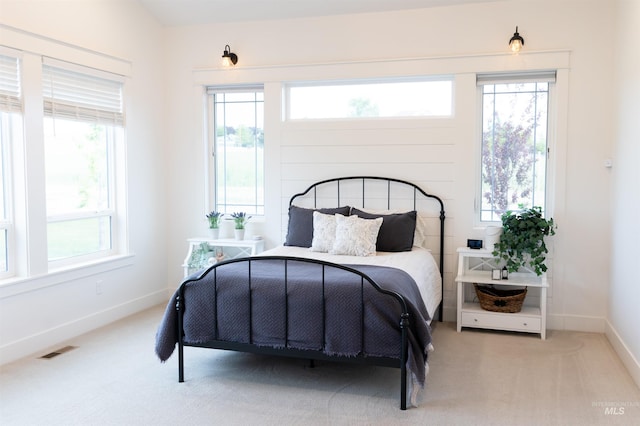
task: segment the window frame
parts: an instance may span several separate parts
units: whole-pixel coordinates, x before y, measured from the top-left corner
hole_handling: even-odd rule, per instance
[[[218,155],[216,130],[217,126],[216,119],[216,103],[215,96],[220,94],[257,93],[262,93],[262,106],[263,130],[264,132],[265,96],[264,84],[245,84],[241,85],[205,86],[205,114],[206,120],[205,127],[206,141],[205,139],[206,159],[206,171],[207,175],[206,184],[206,208],[205,215],[211,211],[219,211],[225,214],[226,218],[229,218],[232,212],[225,209],[220,209],[217,178],[218,172],[216,157]],[[263,144],[262,173],[263,191],[261,196],[256,195],[255,204],[256,211],[262,210],[262,213],[248,213],[254,217],[263,217],[265,214],[265,207],[266,189],[264,185],[265,176],[265,148]],[[262,205],[258,202],[262,198]],[[247,211],[237,209],[233,211]],[[253,187],[255,191],[259,188]],[[254,99],[254,103],[259,102]]]
[[[117,162],[115,145],[117,144],[117,138],[113,135],[114,131],[113,127],[107,127],[108,134],[106,143],[107,159],[107,169],[108,207],[94,210],[77,210],[58,213],[53,214],[47,213],[47,229],[50,224],[73,221],[80,221],[90,219],[97,219],[108,218],[110,228],[109,235],[109,247],[105,249],[90,252],[83,254],[52,259],[50,254],[47,250],[47,260],[50,268],[56,268],[115,255],[118,251],[118,228],[116,204],[116,199],[117,183],[115,162]]]
[[[0,178],[2,178],[2,195],[5,197],[3,203],[5,212],[0,215],[0,239],[4,232],[6,252],[5,260],[6,262],[6,270],[0,270],[0,279],[12,277],[15,273],[15,265],[14,256],[16,248],[14,240],[15,228],[13,213],[13,191],[11,150],[10,143],[10,135],[8,135],[8,126],[0,124],[0,154]],[[9,119],[3,115],[10,113],[4,111],[0,111],[0,120]]]
[[[483,130],[483,105],[484,85],[493,84],[504,84],[521,83],[544,82],[548,83],[547,127],[546,132],[547,136],[545,166],[545,180],[543,217],[552,217],[555,189],[556,184],[552,158],[557,146],[557,133],[556,128],[559,97],[558,92],[558,70],[542,70],[540,71],[525,71],[509,73],[476,74],[478,123],[475,141],[476,153],[476,190],[474,206],[474,226],[480,227],[495,226],[502,226],[501,219],[489,221],[482,219],[483,193],[482,189],[483,183],[482,174],[483,166],[482,162]]]
[[[454,106],[455,94],[455,75],[427,75],[429,76],[411,77],[395,77],[333,80],[311,81],[291,81],[284,84],[284,106],[283,117],[285,121],[297,122],[310,121],[321,121],[326,120],[330,121],[343,120],[372,120],[415,119],[437,119],[450,118],[454,117],[455,105]],[[302,118],[292,117],[292,104],[291,93],[292,89],[301,88],[319,88],[347,86],[378,85],[382,85],[412,83],[429,83],[432,82],[449,82],[451,87],[450,94],[450,112],[447,114],[403,114],[368,116],[369,115],[357,116],[318,117]]]
[[[14,118],[12,115],[17,114],[21,127],[24,123],[23,106],[21,64],[21,53],[5,47],[0,49],[0,54],[9,66],[3,66],[3,82],[0,95],[0,120],[4,121],[0,125],[0,172],[4,212],[0,213],[0,232],[4,235],[6,270],[0,270],[0,279],[13,277],[17,268],[16,261],[17,249],[15,241],[15,200],[13,174],[13,150],[14,138],[17,138],[16,133],[22,129],[15,129],[13,125]]]
[[[118,164],[123,160],[118,154],[116,145],[124,144],[126,130],[124,110],[124,102],[125,82],[123,76],[49,58],[43,58],[43,93],[44,109],[43,120],[47,118],[53,120],[53,126],[58,119],[105,126],[107,174],[107,199],[108,207],[92,210],[77,210],[52,213],[46,212],[46,229],[49,236],[49,226],[55,223],[107,218],[109,225],[109,244],[107,248],[76,255],[72,255],[59,258],[51,258],[51,253],[47,250],[47,262],[49,270],[56,269],[112,256],[118,254],[121,248],[117,205],[119,186],[117,173],[120,168]],[[109,99],[102,99],[88,95],[91,89],[72,83],[62,89],[67,91],[59,98],[46,95],[55,93],[53,86],[46,87],[46,78],[57,74],[63,75],[67,73],[97,84],[107,80],[110,86],[117,86],[119,93],[119,100]],[[97,105],[92,109],[91,102],[107,104],[103,108]],[[72,99],[76,93],[80,95],[77,102]],[[51,75],[45,72],[47,66]],[[47,198],[47,188],[43,197]],[[63,84],[69,84],[66,80]]]

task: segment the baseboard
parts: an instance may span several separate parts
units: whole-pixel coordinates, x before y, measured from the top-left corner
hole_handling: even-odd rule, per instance
[[[607,338],[625,366],[638,387],[640,388],[640,362],[635,357],[610,322],[606,320],[606,329],[605,334]]]
[[[54,349],[63,342],[141,311],[167,301],[166,290],[161,290],[94,313],[86,316],[23,338],[0,347],[0,366],[25,357],[46,353],[50,349]]]
[[[547,314],[547,329],[560,330],[580,331],[584,332],[605,333],[605,318],[601,317],[596,317],[560,314]]]

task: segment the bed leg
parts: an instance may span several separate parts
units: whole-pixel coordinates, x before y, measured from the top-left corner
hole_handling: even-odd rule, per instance
[[[401,391],[400,406],[401,410],[406,410],[407,406],[407,369],[406,367],[408,351],[408,343],[407,330],[409,326],[409,313],[403,313],[401,317],[401,323],[400,321],[401,331],[401,364],[400,368],[401,372]]]
[[[179,344],[178,351],[178,357],[179,381],[180,383],[184,382],[184,363],[183,352],[183,348],[182,344]]]
[[[315,360],[311,359],[309,361],[309,368],[315,368]]]
[[[407,395],[407,386],[406,371],[406,367],[403,366],[401,369],[401,375],[402,373],[401,382],[401,402],[400,406],[401,410],[406,410],[407,406],[406,399]]]
[[[179,381],[180,383],[184,382],[184,371],[183,334],[182,329],[183,325],[182,322],[181,301],[182,297],[179,295],[176,301],[177,318],[178,340],[178,363]]]

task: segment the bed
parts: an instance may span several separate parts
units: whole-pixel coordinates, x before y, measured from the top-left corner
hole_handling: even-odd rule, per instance
[[[407,398],[415,406],[417,390],[423,387],[428,369],[427,359],[431,346],[431,317],[442,318],[444,221],[445,215],[443,201],[411,183],[391,178],[364,176],[354,176],[330,179],[311,184],[307,189],[292,196],[289,202],[287,232],[284,245],[255,256],[219,262],[188,277],[169,301],[156,335],[156,353],[163,363],[178,346],[178,381],[184,382],[184,348],[189,346],[222,349],[316,360],[330,360],[400,368],[400,409],[407,409]]]

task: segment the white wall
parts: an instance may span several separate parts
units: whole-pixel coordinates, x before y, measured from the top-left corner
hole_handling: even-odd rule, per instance
[[[38,1],[34,0],[0,0],[0,44],[58,58],[83,61],[89,58],[85,65],[99,67],[102,59],[128,64],[129,75],[125,83],[127,128],[126,136],[128,220],[130,235],[128,243],[132,256],[83,269],[33,277],[10,284],[0,282],[0,364],[23,356],[39,353],[69,338],[160,302],[166,299],[166,217],[164,209],[167,199],[164,189],[164,137],[161,125],[164,121],[164,88],[162,28],[135,2],[115,0]],[[97,295],[96,281],[101,281],[102,293]]]
[[[640,2],[633,0],[619,0],[618,4],[616,49],[615,104],[617,115],[615,145],[613,158],[612,239],[612,258],[607,335],[636,381],[640,387],[640,316],[638,312],[638,301],[640,301],[640,286],[637,279],[638,243],[640,236],[640,222],[637,215],[640,210],[640,191],[638,187],[640,180],[640,121],[640,53],[634,43],[634,36],[640,23]]]
[[[326,79],[349,73],[354,63],[362,60],[369,74],[402,73],[400,58],[422,58],[417,65],[425,75],[451,66],[459,58],[491,57],[506,69],[513,67],[513,56],[502,55],[516,24],[526,41],[525,52],[517,60],[521,66],[536,64],[541,56],[530,52],[569,52],[567,110],[559,112],[565,127],[560,133],[562,151],[556,154],[557,189],[554,216],[560,228],[554,240],[553,273],[549,317],[551,328],[604,331],[608,314],[608,335],[636,365],[640,352],[633,302],[638,299],[629,258],[638,226],[633,215],[639,200],[628,197],[626,182],[636,178],[638,97],[619,85],[614,93],[613,43],[620,40],[628,52],[635,52],[633,28],[639,23],[636,0],[621,0],[617,16],[613,2],[605,0],[523,0],[374,14],[161,29],[136,3],[126,0],[0,0],[0,24],[130,61],[127,150],[130,247],[134,256],[122,262],[84,271],[31,279],[19,286],[0,286],[0,363],[31,353],[166,298],[166,289],[178,285],[187,238],[205,233],[204,170],[200,102],[202,83],[266,81],[268,96],[276,100],[279,87],[301,64]],[[454,128],[430,124],[411,129],[411,149],[435,156],[408,163],[407,154],[399,155],[400,163],[383,170],[390,176],[415,180],[444,194],[447,204],[447,249],[450,254],[469,237],[483,235],[472,224],[476,97],[458,93]],[[266,128],[269,147],[267,178],[269,185],[267,222],[252,225],[273,245],[280,241],[284,205],[295,185],[313,177],[324,177],[323,162],[310,162],[303,178],[298,170],[308,160],[298,153],[304,147],[321,148],[326,141],[308,138],[317,129],[288,127],[280,122],[280,104],[268,106]],[[367,133],[371,144],[384,151],[394,149],[374,129],[348,128],[338,130],[334,151],[338,154],[362,147],[362,139],[347,139],[345,135]],[[371,153],[366,160],[340,163],[333,171],[378,174],[380,157]],[[624,81],[637,84],[638,58],[618,56],[616,64]],[[235,70],[218,71],[219,58],[226,43],[241,57]],[[465,65],[457,76],[459,84],[469,87],[479,66]],[[610,198],[611,172],[603,167],[603,159],[614,157],[615,198]],[[456,259],[447,257],[447,282],[450,287]],[[446,139],[447,149],[433,153],[434,139]],[[432,172],[434,164],[447,164],[442,178]],[[95,295],[95,279],[103,280],[103,295]],[[614,124],[620,127],[614,153]],[[453,306],[451,287],[446,295],[448,306]],[[620,111],[620,120],[614,120],[613,105]],[[616,32],[616,19],[624,23]],[[612,214],[617,221],[612,233]]]
[[[377,124],[366,129],[357,124],[327,130],[312,126],[297,126],[280,122],[280,104],[266,106],[271,117],[265,124],[265,145],[268,149],[267,180],[274,183],[267,195],[267,224],[254,224],[270,246],[281,241],[281,219],[285,202],[294,190],[304,189],[308,180],[336,174],[382,174],[417,181],[447,198],[447,267],[445,305],[453,307],[452,276],[456,261],[451,254],[470,237],[483,235],[481,230],[474,229],[473,210],[477,95],[471,88],[475,72],[498,66],[504,69],[539,66],[545,56],[560,50],[568,55],[564,98],[569,108],[560,112],[560,151],[555,153],[556,189],[554,215],[559,227],[555,241],[549,323],[551,327],[604,332],[607,307],[607,284],[610,274],[610,172],[602,164],[612,153],[612,46],[614,30],[614,8],[605,0],[572,1],[526,0],[382,13],[264,22],[255,22],[171,28],[167,30],[167,69],[169,116],[170,193],[173,201],[168,212],[173,225],[169,231],[169,277],[178,283],[186,237],[205,233],[201,117],[198,96],[198,85],[256,81],[266,81],[268,90],[277,95],[284,80],[338,78],[350,75],[357,68],[368,75],[456,72],[460,91],[456,96],[456,118],[450,123],[413,124],[403,131],[410,136],[410,146],[400,154],[394,152],[394,143]],[[517,24],[526,42],[526,51],[517,57],[503,54]],[[219,70],[220,54],[227,43],[239,57],[238,65],[232,70]],[[309,152],[321,153],[326,145],[339,161],[331,162]],[[433,152],[433,145],[443,142],[448,148]],[[382,164],[393,153],[396,164]],[[359,159],[350,160],[353,151],[363,152]],[[579,5],[580,19],[574,19]],[[424,153],[422,158],[411,154]]]

